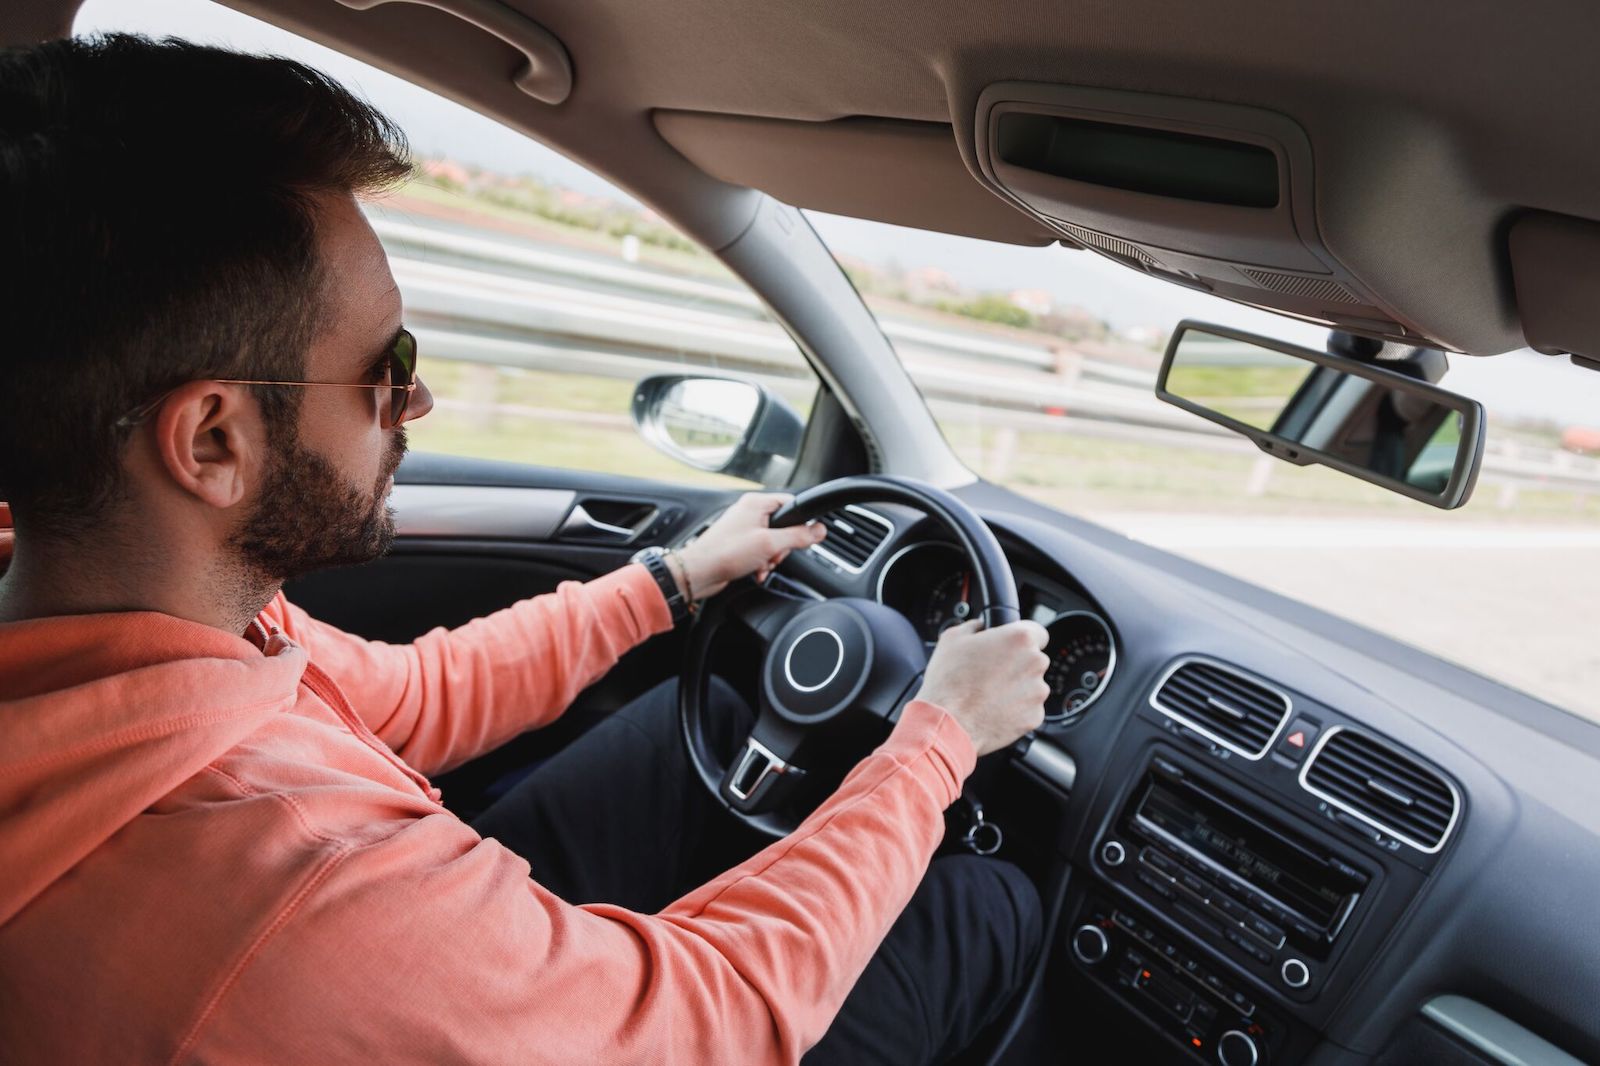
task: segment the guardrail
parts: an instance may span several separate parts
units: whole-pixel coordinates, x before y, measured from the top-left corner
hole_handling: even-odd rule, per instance
[[[735,285],[673,275],[623,262],[398,221],[378,215],[371,218],[406,298],[408,319],[430,357],[636,380],[646,374],[696,368],[737,372],[780,391],[811,375],[793,340],[769,317],[755,295]],[[1226,430],[1160,402],[1153,397],[1153,373],[1087,357],[1063,342],[1050,348],[885,316],[880,323],[930,405],[946,416],[977,406],[1001,409],[992,420],[1017,430],[1082,433],[1117,439],[1250,453],[1254,446]],[[1510,507],[1519,488],[1553,488],[1583,493],[1600,492],[1600,459],[1496,442],[1484,457],[1482,478],[1500,483],[1499,505]],[[1260,492],[1268,476],[1258,463],[1247,491]]]

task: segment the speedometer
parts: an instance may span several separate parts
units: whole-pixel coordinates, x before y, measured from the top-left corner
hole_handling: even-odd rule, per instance
[[[1099,616],[1087,611],[1072,611],[1059,616],[1046,627],[1049,638],[1045,651],[1051,662],[1044,677],[1051,691],[1045,705],[1046,721],[1059,723],[1073,720],[1100,696],[1115,666],[1115,646],[1106,623]]]

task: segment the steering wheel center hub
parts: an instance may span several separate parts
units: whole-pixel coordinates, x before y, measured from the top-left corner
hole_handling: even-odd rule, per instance
[[[796,692],[806,693],[825,688],[839,673],[844,663],[845,651],[843,640],[834,629],[819,624],[804,632],[790,645],[785,657],[784,668],[785,679]]]
[[[845,601],[821,602],[800,612],[785,625],[771,645],[763,672],[764,692],[773,709],[792,723],[811,725],[834,717],[854,701],[872,670],[875,642],[866,620]]]

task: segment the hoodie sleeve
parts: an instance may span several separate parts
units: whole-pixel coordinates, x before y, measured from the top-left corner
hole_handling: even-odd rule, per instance
[[[287,912],[277,917],[195,1024],[174,1062],[225,1060],[244,1053],[263,1061],[487,1062],[649,1064],[791,1064],[820,1038],[920,880],[942,835],[941,810],[954,800],[976,757],[961,725],[937,706],[914,700],[891,735],[797,831],[653,916],[606,905],[570,906],[531,880],[527,863],[443,813],[418,819],[384,839],[326,853]]]
[[[643,565],[630,565],[586,583],[564,582],[554,592],[526,600],[454,629],[437,628],[405,646],[365,640],[315,619],[280,595],[263,613],[306,651],[314,663],[333,678],[367,726],[410,765],[426,774],[437,773],[494,748],[518,734],[552,722],[584,688],[609,670],[627,650],[671,626],[670,612],[658,587]]]

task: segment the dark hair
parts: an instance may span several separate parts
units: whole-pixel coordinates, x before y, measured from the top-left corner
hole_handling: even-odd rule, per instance
[[[316,193],[340,191],[368,195],[403,181],[412,171],[404,136],[389,120],[326,76],[289,58],[245,55],[177,40],[113,35],[0,50],[0,367],[0,499],[11,502],[19,528],[68,537],[82,536],[119,496],[128,429],[116,426],[119,417],[181,383],[210,376],[299,380],[323,310],[323,275],[316,249]],[[271,428],[292,431],[301,389],[254,386]]]

